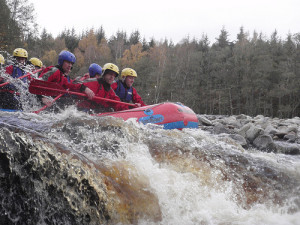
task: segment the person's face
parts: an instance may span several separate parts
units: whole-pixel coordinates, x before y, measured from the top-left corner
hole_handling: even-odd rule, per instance
[[[25,65],[26,59],[27,58],[20,57],[16,57],[17,62],[20,64]]]
[[[110,71],[106,73],[103,78],[105,81],[111,85],[114,81],[116,76],[116,73],[112,71]]]
[[[70,72],[72,68],[73,64],[73,63],[68,61],[64,61],[62,67],[63,70],[66,75],[68,75]]]
[[[131,87],[133,85],[135,77],[131,76],[126,76],[125,81],[125,85],[126,83],[127,87]]]

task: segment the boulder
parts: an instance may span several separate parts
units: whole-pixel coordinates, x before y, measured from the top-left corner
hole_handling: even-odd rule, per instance
[[[221,133],[229,134],[233,134],[234,132],[233,130],[228,128],[224,125],[220,123],[216,123],[212,130],[214,134],[223,134]]]
[[[261,128],[257,127],[252,124],[250,124],[249,129],[247,129],[245,133],[245,137],[251,144],[254,140],[254,139],[260,135],[262,135],[264,132],[265,131]]]
[[[261,136],[256,137],[254,141],[253,140],[253,145],[260,150],[267,151],[267,152],[271,152],[272,151],[273,153],[275,149],[276,151],[276,146],[274,144],[272,137],[269,135],[259,135]]]
[[[300,155],[300,148],[299,144],[293,144],[285,142],[279,141],[278,142],[274,142],[275,145],[278,153],[293,155]]]
[[[283,137],[283,139],[288,141],[289,142],[295,142],[297,138],[297,137],[296,133],[292,131],[293,132],[290,132]]]
[[[265,127],[264,133],[272,136],[276,134],[276,133],[280,133],[278,132],[280,131],[275,128],[274,127],[272,124],[268,124],[270,125],[267,125],[266,129]]]
[[[248,143],[247,143],[246,139],[242,136],[238,134],[231,134],[228,136],[239,144],[244,147],[246,147]]]
[[[204,116],[200,115],[197,115],[197,117],[199,121],[200,125],[211,126],[213,126],[213,123],[208,119]]]

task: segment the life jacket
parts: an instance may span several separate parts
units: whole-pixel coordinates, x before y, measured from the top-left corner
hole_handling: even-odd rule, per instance
[[[18,78],[24,75],[25,73],[25,71],[24,71],[18,67],[14,66],[13,65],[13,70],[12,74],[11,74],[13,78]],[[25,78],[21,79],[25,82],[27,79],[28,78]]]
[[[115,92],[123,102],[128,102],[128,103],[132,101],[133,89],[132,87],[131,87],[127,89],[125,88],[123,83],[122,83],[120,79],[118,82],[118,86],[116,90],[115,91]]]
[[[39,78],[42,78],[43,80],[47,80],[49,76],[53,74],[57,69],[58,71],[58,68],[54,66],[48,66],[50,67],[45,67],[47,68],[43,69],[39,76]]]
[[[6,67],[6,73],[11,75],[15,79],[20,77],[24,75],[25,73],[25,71],[18,67],[13,65],[9,65],[11,66]],[[7,90],[7,91],[12,93],[15,92],[16,91],[16,87],[12,84],[8,84],[2,88],[1,89]],[[27,77],[23,78],[21,80],[26,83],[27,81]],[[13,92],[11,92],[12,90]]]

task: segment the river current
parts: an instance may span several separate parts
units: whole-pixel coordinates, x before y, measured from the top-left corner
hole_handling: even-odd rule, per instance
[[[300,224],[300,157],[296,156],[262,152],[255,149],[244,149],[238,144],[233,141],[229,141],[220,136],[210,134],[200,129],[164,130],[158,126],[138,124],[134,119],[125,122],[120,119],[112,118],[97,118],[77,111],[73,108],[70,108],[59,114],[44,113],[38,114],[22,112],[17,113],[1,112],[1,153],[2,157],[9,151],[14,151],[11,144],[7,144],[7,134],[13,139],[22,139],[30,144],[25,146],[37,146],[42,151],[43,146],[60,157],[56,160],[67,152],[85,163],[94,165],[85,176],[95,179],[94,173],[101,173],[101,177],[107,181],[101,184],[90,184],[96,190],[105,184],[107,202],[114,201],[112,208],[107,210],[108,217],[107,224],[259,224]],[[15,218],[16,211],[9,207],[9,198],[6,194],[12,195],[17,194],[1,190],[2,195],[8,202],[2,200],[1,213],[11,214],[12,221],[21,222],[22,216]],[[46,205],[37,203],[40,216],[34,220],[41,224],[46,224],[45,217],[49,216]],[[21,171],[22,164],[14,165],[11,159],[11,170]],[[73,190],[66,185],[64,197],[72,194]],[[36,136],[52,145],[46,146],[37,142]],[[46,178],[59,183],[56,179],[61,179],[54,174]],[[92,217],[87,224],[98,224]],[[32,185],[37,184],[32,175],[27,178],[32,180]],[[36,186],[36,191],[40,191],[41,185]],[[62,184],[57,184],[56,188],[60,189]],[[79,164],[79,168],[83,169],[83,165]],[[64,207],[66,203],[62,203],[60,207]],[[39,168],[34,172],[40,172]]]
[[[37,114],[31,112],[42,107],[26,90],[21,82],[21,89],[25,91],[25,97],[31,99],[28,104],[24,104],[24,112],[0,112],[0,224],[155,224],[190,225],[195,224],[208,225],[216,224],[220,225],[239,224],[247,225],[258,224],[300,225],[300,156],[280,154],[273,152],[263,152],[253,148],[246,149],[232,139],[219,135],[215,135],[201,129],[165,130],[161,127],[151,124],[145,125],[137,123],[135,119],[124,121],[118,118],[106,117],[99,118],[77,111],[73,106],[57,114],[43,111]]]

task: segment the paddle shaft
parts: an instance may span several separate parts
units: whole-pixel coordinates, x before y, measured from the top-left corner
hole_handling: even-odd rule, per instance
[[[48,107],[47,105],[44,105],[42,108],[36,111],[33,112],[37,114],[42,111]],[[56,96],[51,103],[53,104],[53,103],[61,97],[63,96],[63,94],[59,94],[61,95]]]
[[[64,94],[78,95],[79,96],[87,97],[87,95],[83,93],[76,92],[65,90],[53,88],[42,86],[29,85],[31,86],[31,91],[33,88],[38,89],[52,91],[57,93]],[[94,99],[97,100],[101,100],[116,103],[122,104],[134,107],[138,107],[134,104],[128,103],[115,100],[106,98],[98,97],[99,96],[94,96],[92,100]],[[35,94],[39,94],[44,95],[46,94],[42,92],[44,91],[40,91],[40,93],[36,93],[39,91],[35,90]]]
[[[29,72],[22,76],[15,79],[21,79],[29,76],[33,74],[41,71],[43,69],[39,69],[32,72]],[[2,87],[10,83],[12,81],[7,81],[7,82],[0,84],[0,87]]]

